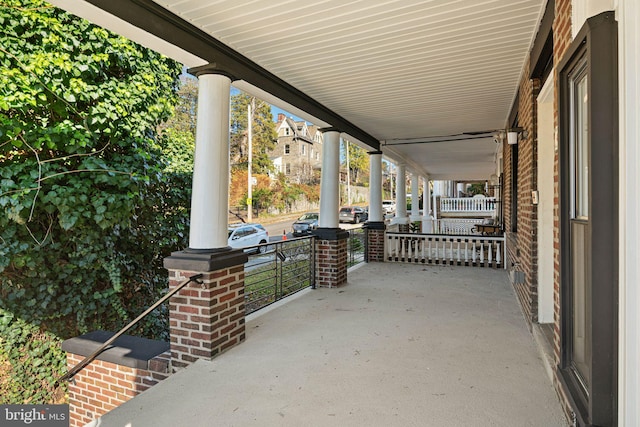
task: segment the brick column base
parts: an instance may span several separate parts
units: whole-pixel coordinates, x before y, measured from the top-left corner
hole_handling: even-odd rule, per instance
[[[337,287],[347,282],[347,244],[348,232],[338,229],[319,228],[313,232],[317,237],[315,241],[316,261],[315,259],[316,282],[316,287]]]
[[[70,427],[83,426],[138,395],[169,376],[171,372],[171,363],[169,345],[163,342],[123,335],[114,342],[110,348],[99,355],[96,359],[77,374],[69,384],[69,403]],[[104,342],[114,334],[103,331],[97,331],[64,341],[62,347],[67,353],[67,365],[70,370],[86,356],[92,353]]]
[[[210,360],[218,354],[243,341],[245,337],[244,264],[248,258],[242,249],[217,253],[197,254],[183,252],[175,253],[170,257],[165,259],[165,266],[169,271],[169,284],[172,289],[191,276],[200,273],[204,276],[196,282],[192,282],[170,299],[169,309],[170,313],[170,333],[172,364],[175,369],[185,367],[199,359]]]
[[[367,243],[366,247],[367,251],[366,258],[367,262],[384,262],[385,256],[384,247],[385,249],[385,225],[383,222],[377,223],[372,222],[365,225],[367,238]]]

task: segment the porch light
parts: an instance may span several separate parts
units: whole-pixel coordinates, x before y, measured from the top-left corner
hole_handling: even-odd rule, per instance
[[[517,144],[519,140],[526,139],[528,136],[528,132],[522,128],[513,128],[507,130],[507,141],[509,145],[513,145]]]

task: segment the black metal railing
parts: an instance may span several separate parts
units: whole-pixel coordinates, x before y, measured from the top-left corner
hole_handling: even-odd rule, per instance
[[[96,350],[77,364],[65,374],[60,377],[56,382],[56,386],[64,381],[69,381],[104,351],[112,345],[119,337],[132,328],[153,311],[168,300],[191,282],[202,283],[198,280],[202,278],[203,274],[197,274],[188,278],[179,284],[158,300],[137,317],[107,340]]]
[[[347,266],[349,267],[365,261],[365,255],[367,246],[365,228],[355,228],[347,231],[350,233],[347,242]]]
[[[249,256],[249,260],[245,265],[245,313],[249,314],[308,287],[315,287],[315,250],[314,237],[304,237],[259,245],[244,249],[248,252],[256,252]]]

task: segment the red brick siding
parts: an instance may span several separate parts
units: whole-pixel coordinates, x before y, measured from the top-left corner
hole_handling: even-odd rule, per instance
[[[77,374],[69,384],[70,427],[83,426],[141,393],[169,376],[171,371],[171,365],[170,352],[166,352],[149,361],[149,369],[137,369],[99,360],[94,361]],[[70,369],[82,360],[85,356],[67,353],[67,363]]]
[[[245,340],[244,265],[205,273],[201,280],[202,284],[192,282],[170,299],[170,326],[172,361],[174,367],[184,367],[200,358],[210,359],[221,352]],[[171,289],[195,273],[191,272],[172,270],[169,276]]]
[[[537,247],[537,205],[532,204],[532,191],[537,189],[537,105],[536,101],[541,85],[538,79],[531,80],[525,76],[522,80],[519,87],[518,126],[523,128],[527,133],[527,137],[519,141],[517,146],[518,154],[517,205],[518,203],[517,233],[510,233],[508,244],[508,266],[516,263],[518,269],[524,272],[525,280],[523,284],[513,284],[529,327],[538,320],[538,298],[537,275],[538,258]],[[507,200],[505,208],[508,213],[505,217],[508,231],[512,229],[511,216],[511,175],[513,171],[511,155],[511,146],[505,144],[503,154],[504,158],[509,160],[505,165],[505,172],[508,168],[508,173],[505,177],[505,196]],[[525,69],[529,69],[529,61],[524,64]]]
[[[367,246],[368,262],[384,262],[385,255],[384,251],[385,245],[385,230],[371,229],[367,229],[367,240],[368,238]]]
[[[559,201],[559,174],[558,151],[556,151],[554,159],[554,234],[553,240],[554,248],[554,313],[555,319],[554,332],[554,348],[556,367],[560,362],[560,279],[560,256]],[[554,64],[559,64],[572,41],[571,26],[571,16],[572,12],[571,5],[571,0],[555,0],[555,18],[553,26],[554,48]],[[567,417],[571,419],[572,411],[569,401],[557,377],[557,371],[554,371],[555,378],[554,385],[559,396]],[[559,108],[558,100],[559,100],[558,92],[559,84],[557,67],[554,71],[554,128],[557,129],[559,124],[558,114]]]
[[[347,239],[333,240],[324,240],[316,239],[316,258],[315,262],[316,278],[316,286],[321,287],[337,287],[347,282]]]

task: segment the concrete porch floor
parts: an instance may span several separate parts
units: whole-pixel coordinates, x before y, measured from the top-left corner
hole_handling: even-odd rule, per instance
[[[91,424],[100,427],[219,426],[567,426],[560,405],[503,270],[373,263],[349,272],[349,284],[337,289],[319,289],[305,291],[286,303],[247,319],[247,341],[209,362],[201,361],[178,373]]]

